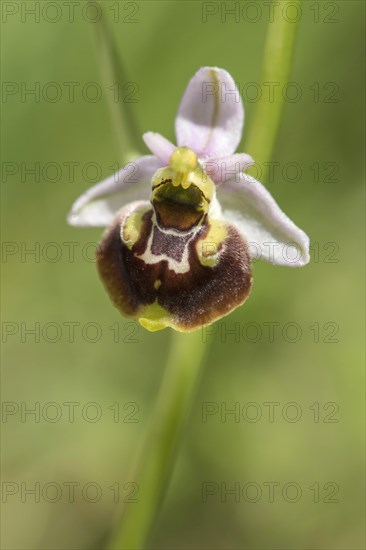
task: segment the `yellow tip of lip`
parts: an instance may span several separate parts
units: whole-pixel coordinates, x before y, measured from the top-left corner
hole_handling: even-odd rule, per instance
[[[151,320],[144,318],[139,318],[139,322],[143,328],[144,328],[150,332],[154,332],[162,330],[168,327],[166,323],[153,320]]]

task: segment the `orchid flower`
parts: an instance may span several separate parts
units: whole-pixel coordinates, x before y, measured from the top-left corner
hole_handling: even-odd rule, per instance
[[[97,251],[97,264],[100,275],[111,298],[123,315],[138,319],[142,326],[152,331],[170,327],[182,332],[198,329],[226,315],[245,301],[252,288],[251,261],[256,257],[278,265],[303,266],[309,261],[309,238],[281,210],[272,196],[262,184],[243,171],[255,162],[247,153],[234,153],[241,139],[244,120],[244,110],[238,89],[229,73],[221,68],[203,67],[193,76],[182,98],[175,123],[177,146],[158,133],[148,132],[142,137],[153,155],[142,156],[124,167],[115,174],[88,190],[74,203],[68,218],[70,224],[78,226],[108,226]]]

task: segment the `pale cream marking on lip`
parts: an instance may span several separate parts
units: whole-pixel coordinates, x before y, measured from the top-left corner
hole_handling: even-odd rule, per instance
[[[201,228],[201,225],[195,226],[191,231],[181,231],[173,229],[164,229],[159,226],[157,222],[155,212],[152,218],[152,226],[145,251],[140,255],[136,255],[137,258],[141,259],[148,264],[155,264],[165,260],[168,264],[168,268],[178,274],[183,274],[190,271],[189,256],[189,244],[195,237]],[[161,254],[157,255],[153,253],[151,249],[153,241],[154,228],[157,228],[160,232],[165,234],[183,238],[190,235],[190,237],[185,244],[181,260],[177,261],[165,254]]]
[[[151,230],[148,241],[147,246],[143,254],[136,256],[138,258],[142,259],[145,263],[150,264],[155,264],[160,262],[164,260],[168,262],[168,268],[178,274],[182,274],[186,273],[190,271],[189,256],[189,250],[188,248],[190,243],[197,233],[197,229],[193,230],[191,236],[184,246],[184,250],[180,261],[175,260],[166,254],[162,254],[156,255],[151,250],[153,239],[154,227],[157,227],[159,231],[161,231],[156,224],[153,224],[152,230]],[[179,233],[180,237],[182,235]]]

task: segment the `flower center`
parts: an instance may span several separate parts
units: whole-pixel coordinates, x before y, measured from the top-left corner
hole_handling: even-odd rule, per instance
[[[199,164],[197,156],[193,150],[187,147],[177,147],[169,159],[169,166],[159,169],[155,174],[152,180],[152,191],[151,200],[159,226],[180,231],[187,231],[202,223],[209,209],[210,203],[214,196],[215,186]]]
[[[181,186],[174,185],[173,181],[169,180],[160,187],[157,191],[152,202],[157,218],[158,224],[162,227],[168,229],[175,229],[181,231],[187,231],[191,229],[202,221],[205,214],[204,210],[205,202],[201,191],[195,185],[191,185],[186,189]]]
[[[188,177],[189,173],[196,169],[198,164],[198,159],[196,155],[193,150],[187,147],[178,147],[171,156],[169,160],[169,164],[172,169],[182,176],[181,178],[177,178],[173,181],[173,185],[177,186],[180,185],[186,190],[191,184],[191,183]]]

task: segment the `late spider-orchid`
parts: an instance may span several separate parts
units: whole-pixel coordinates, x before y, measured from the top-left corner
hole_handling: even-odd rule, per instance
[[[192,78],[183,96],[176,120],[177,147],[157,133],[148,132],[142,137],[153,155],[140,157],[133,162],[134,174],[131,178],[131,164],[84,193],[74,204],[68,218],[70,224],[80,226],[108,226],[97,253],[97,263],[100,275],[111,298],[123,315],[138,319],[142,326],[153,331],[168,327],[187,333],[208,324],[227,314],[245,301],[252,287],[251,262],[253,256],[279,265],[304,266],[309,260],[309,238],[282,211],[263,185],[242,171],[254,162],[248,154],[234,152],[240,142],[244,119],[244,111],[239,92],[231,76],[221,68],[203,67]]]

